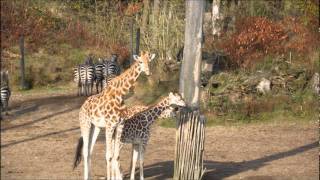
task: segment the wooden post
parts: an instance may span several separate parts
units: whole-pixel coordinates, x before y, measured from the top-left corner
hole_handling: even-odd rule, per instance
[[[20,51],[21,55],[20,64],[21,80],[21,85],[20,83],[21,89],[26,89],[25,76],[25,70],[24,55],[24,37],[23,35],[21,36],[20,37],[19,43],[20,47]]]
[[[136,35],[136,45],[135,54],[139,54],[140,39],[140,28],[137,28]]]
[[[133,46],[133,31],[134,17],[132,16],[130,27],[131,33],[130,43],[131,49],[130,64],[130,66],[133,62],[134,49]]]
[[[182,66],[180,73],[180,91],[187,105],[185,109],[181,110],[177,123],[174,171],[174,180],[183,180],[190,179],[197,180],[201,179],[204,173],[203,164],[204,141],[205,133],[205,120],[203,116],[200,116],[199,104],[200,90],[200,79],[202,52],[201,54],[202,44],[202,26],[203,22],[204,0],[199,0],[195,1],[186,1],[186,16],[185,37]]]
[[[2,81],[2,77],[0,77],[0,120],[2,120],[2,106],[1,93]],[[2,47],[0,50],[0,74],[2,74]]]

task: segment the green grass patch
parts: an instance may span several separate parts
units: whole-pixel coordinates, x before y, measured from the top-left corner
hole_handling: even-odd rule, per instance
[[[249,118],[244,116],[240,114],[235,114],[223,116],[208,115],[205,115],[206,119],[205,127],[224,126],[239,126],[251,124],[259,124],[282,123],[308,123],[313,121],[316,122],[317,120],[317,116],[316,114],[310,115],[312,114],[306,115],[296,115],[289,111],[274,111],[276,112],[261,113],[252,117]],[[165,128],[176,128],[176,119],[170,119],[160,119],[158,123],[157,124]]]
[[[80,49],[74,48],[67,44],[56,45],[57,50],[47,50],[51,48],[47,47],[39,50],[38,52],[30,54],[26,54],[25,59],[25,69],[26,81],[27,85],[31,88],[43,87],[54,86],[60,83],[66,83],[72,81],[73,75],[72,68],[76,65],[83,62],[87,54],[84,50]],[[20,65],[19,59],[12,61],[14,66],[19,71],[14,71],[10,73],[10,83],[12,87],[19,86],[20,82],[20,70],[19,72]]]
[[[49,86],[44,86],[36,87],[31,89],[25,90],[20,89],[17,87],[14,88],[12,93],[15,94],[27,95],[32,94],[50,94],[63,93],[76,92],[76,91],[72,86],[68,85],[47,85]]]
[[[177,123],[175,118],[167,118],[165,119],[159,119],[157,124],[161,126],[161,127],[170,128],[174,128],[176,127],[176,123]]]

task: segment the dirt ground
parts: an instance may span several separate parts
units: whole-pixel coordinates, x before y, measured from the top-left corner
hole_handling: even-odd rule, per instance
[[[85,98],[76,96],[70,93],[41,94],[13,95],[10,113],[1,124],[1,179],[5,180],[14,179],[82,179],[83,164],[73,171],[72,166],[76,144],[80,134],[78,119],[78,111]],[[289,179],[319,179],[319,167],[318,134],[317,122],[308,122],[302,123],[286,122],[284,123],[273,123],[233,126],[220,126],[210,127],[206,129],[205,153],[204,157],[206,171],[205,179],[246,179],[250,180]],[[175,129],[163,128],[155,125],[145,158],[145,165],[144,170],[146,179],[171,179],[173,172],[173,166],[175,139]],[[94,149],[92,164],[92,178],[101,179],[106,175],[105,164],[105,144],[103,135],[101,135]],[[129,169],[131,146],[125,144],[121,156],[121,165],[124,174],[128,174]]]

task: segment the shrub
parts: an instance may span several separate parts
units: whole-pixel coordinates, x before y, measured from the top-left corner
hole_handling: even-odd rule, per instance
[[[319,41],[317,37],[320,36],[311,31],[298,20],[293,18],[285,18],[284,20],[275,22],[264,17],[250,17],[239,20],[236,24],[237,31],[228,38],[224,39],[219,45],[220,48],[225,50],[233,62],[239,66],[246,68],[256,64],[263,56],[275,54],[278,55],[286,54],[289,52],[295,52],[301,55],[309,53],[317,48]]]

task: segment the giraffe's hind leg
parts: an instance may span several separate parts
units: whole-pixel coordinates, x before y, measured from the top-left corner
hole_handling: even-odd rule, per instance
[[[144,180],[144,176],[143,169],[144,161],[143,163],[144,159],[144,149],[145,151],[144,146],[141,142],[141,144],[139,144],[139,158],[140,166],[139,164],[140,176],[140,180]]]
[[[113,162],[114,168],[113,168],[116,179],[117,179],[121,180],[123,177],[121,172],[120,161],[119,163],[120,157],[120,152],[122,145],[121,141],[120,141],[122,133],[124,123],[122,121],[117,127],[115,133],[114,147]]]
[[[133,153],[132,154],[132,158],[131,171],[130,180],[134,180],[135,178],[135,171],[136,163],[138,158],[139,152],[139,145],[137,144],[132,144]]]
[[[92,132],[93,130],[92,135],[92,139],[91,137],[92,140],[90,146],[90,157],[92,154],[93,148],[96,142],[98,136],[100,132],[100,128],[96,126],[95,125],[93,129]]]
[[[81,130],[81,132],[83,139],[83,152],[84,168],[84,180],[88,180],[90,176],[90,156],[89,152],[90,136],[90,126],[89,128],[83,131],[83,127]]]
[[[107,180],[110,180],[111,178],[112,167],[111,165],[112,161],[113,147],[112,141],[113,137],[113,132],[114,134],[115,127],[111,127],[113,128],[106,128],[105,137],[106,135],[106,155],[107,171]]]
[[[91,147],[93,148],[94,143],[92,142],[94,134],[96,134],[95,130],[94,132],[94,127],[92,123],[91,125],[91,120],[87,118],[84,114],[80,112],[79,116],[80,124],[81,135],[83,139],[83,146],[82,150],[84,165],[84,180],[88,180],[90,177],[90,168],[91,162],[90,158],[91,153],[90,149]]]

